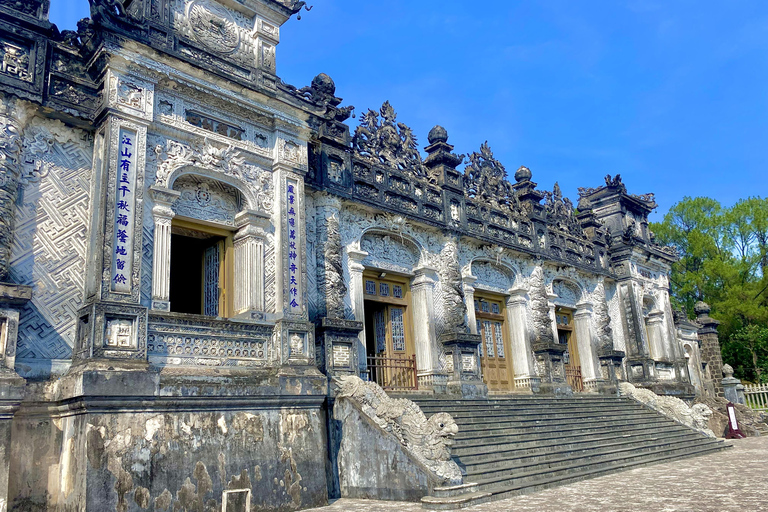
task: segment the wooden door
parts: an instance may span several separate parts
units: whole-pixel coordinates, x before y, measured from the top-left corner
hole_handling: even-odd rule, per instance
[[[411,339],[410,312],[408,306],[410,295],[407,279],[384,278],[367,273],[364,276],[365,292],[366,330],[368,359],[370,378],[385,388],[412,388],[416,386],[414,350]]]
[[[477,331],[481,336],[480,355],[483,378],[490,391],[511,391],[514,387],[514,381],[511,377],[513,373],[512,363],[508,347],[502,304],[501,300],[495,300],[487,298],[481,296],[475,300],[475,305],[477,324]]]
[[[556,320],[558,332],[558,339],[559,343],[567,345],[567,351],[564,355],[565,361],[564,360],[567,383],[572,387],[574,391],[583,391],[583,381],[581,376],[580,357],[574,328],[572,315],[571,311],[564,309],[558,309],[556,312]]]

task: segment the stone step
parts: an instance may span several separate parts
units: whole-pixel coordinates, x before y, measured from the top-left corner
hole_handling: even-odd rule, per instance
[[[463,411],[459,412],[445,411],[452,416],[456,423],[491,423],[498,418],[514,418],[520,421],[553,420],[594,417],[600,415],[623,414],[645,412],[651,412],[651,411],[640,409],[629,409],[622,407],[613,407],[615,408],[594,410],[588,409],[576,409],[569,411],[542,411],[530,412],[508,411]]]
[[[709,454],[731,447],[731,445],[707,445],[694,450],[690,450],[682,453],[660,452],[648,457],[632,460],[618,460],[613,464],[600,467],[589,467],[577,473],[566,475],[545,476],[531,484],[499,485],[489,488],[490,497],[486,497],[484,501],[492,501],[535,492],[588,479],[606,475],[639,467]]]
[[[620,431],[587,437],[586,436],[552,437],[546,440],[536,441],[530,441],[491,446],[477,446],[469,449],[453,450],[454,455],[460,458],[462,463],[467,466],[483,462],[512,459],[529,454],[540,454],[551,453],[563,450],[569,450],[573,451],[587,449],[598,446],[602,443],[628,442],[637,442],[649,439],[654,439],[661,435],[669,436],[686,435],[691,435],[691,431],[683,431],[664,428],[655,430],[637,429],[630,430],[624,433]]]
[[[639,466],[721,450],[728,446],[719,441],[709,438],[662,415],[630,399],[613,397],[579,396],[565,398],[524,396],[520,397],[495,397],[488,400],[422,399],[416,400],[428,416],[440,411],[451,414],[460,428],[452,449],[452,456],[466,474],[464,482],[477,482],[478,488],[470,486],[466,492],[456,492],[451,496],[424,497],[423,507],[437,510],[463,507]]]
[[[572,421],[559,419],[555,420],[521,421],[512,420],[484,423],[466,423],[456,422],[460,429],[459,438],[469,437],[476,437],[478,433],[496,433],[495,431],[510,433],[537,431],[542,432],[559,427],[566,430],[600,428],[605,425],[638,424],[659,422],[660,418],[647,414],[637,414],[630,413],[608,416],[590,416],[574,417]]]
[[[708,442],[698,440],[679,443],[660,443],[655,449],[634,451],[630,448],[619,450],[613,450],[594,457],[578,457],[566,458],[558,463],[549,463],[527,467],[522,471],[500,471],[496,470],[487,472],[467,475],[468,479],[478,483],[481,492],[499,486],[521,486],[535,484],[539,479],[561,476],[566,476],[584,471],[588,469],[604,469],[610,467],[615,463],[624,462],[639,462],[646,458],[658,457],[662,455],[682,455],[712,446],[716,446],[723,443],[714,439]]]
[[[544,431],[537,430],[510,432],[498,431],[487,434],[478,433],[478,436],[465,438],[455,441],[454,446],[455,453],[473,453],[478,450],[482,451],[501,450],[503,446],[524,443],[536,443],[536,445],[558,439],[571,440],[577,438],[588,439],[592,436],[602,434],[622,436],[625,432],[635,433],[637,432],[652,433],[660,429],[670,432],[680,431],[680,425],[660,421],[651,423],[627,423],[619,425],[611,425],[600,428],[591,427],[581,428],[577,426],[559,431],[555,428],[550,428]]]
[[[661,447],[677,446],[681,447],[696,446],[700,445],[702,440],[698,434],[694,433],[665,437],[663,441],[659,437],[642,440],[631,439],[612,443],[606,442],[587,449],[575,450],[563,450],[551,453],[534,453],[505,460],[498,460],[472,464],[463,464],[469,479],[473,481],[498,476],[506,476],[526,471],[527,469],[546,468],[553,470],[561,466],[569,466],[577,462],[579,467],[585,464],[591,465],[602,460],[606,456],[619,453],[630,454],[640,454],[657,451]]]

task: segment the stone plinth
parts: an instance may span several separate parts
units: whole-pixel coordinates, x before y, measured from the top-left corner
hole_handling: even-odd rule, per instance
[[[542,394],[571,395],[573,391],[566,381],[563,355],[567,348],[566,344],[540,342],[533,345],[533,350],[535,355],[537,371],[541,380],[539,391]]]
[[[482,397],[487,396],[487,386],[483,383],[480,371],[478,348],[481,338],[479,334],[452,332],[440,335],[440,341],[445,348],[446,355],[452,362],[452,372],[449,371],[447,390],[448,395],[459,395],[465,398]]]

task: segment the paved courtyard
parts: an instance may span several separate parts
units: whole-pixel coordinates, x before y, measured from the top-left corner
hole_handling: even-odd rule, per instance
[[[462,509],[468,512],[593,512],[768,512],[768,436],[731,442],[735,448],[716,454],[640,468],[531,494]],[[365,511],[370,512],[413,512],[422,510],[419,504],[413,503],[341,499],[329,506],[310,510],[317,512]]]

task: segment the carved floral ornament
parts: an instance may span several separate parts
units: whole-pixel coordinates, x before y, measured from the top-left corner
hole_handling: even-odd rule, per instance
[[[269,212],[273,207],[272,178],[271,173],[245,162],[245,158],[242,153],[230,145],[224,148],[220,148],[209,143],[207,139],[202,142],[189,145],[169,139],[165,144],[156,144],[153,150],[157,163],[155,186],[168,187],[170,179],[175,172],[187,167],[209,170],[235,178],[244,183],[253,194],[256,203],[253,207]]]
[[[428,170],[423,163],[418,148],[418,144],[412,129],[403,123],[397,122],[397,115],[388,100],[382,106],[379,112],[370,109],[361,116],[361,124],[356,128],[353,138],[353,146],[358,156],[364,159],[398,169],[413,172],[417,178],[427,179],[432,183],[436,182],[436,177],[429,174]]]
[[[481,203],[487,204],[497,209],[508,207],[515,202],[515,193],[510,182],[505,179],[506,175],[505,167],[495,158],[486,140],[481,146],[480,152],[475,152],[469,155],[469,164],[464,168],[465,184],[465,193],[468,197],[476,200]]]

